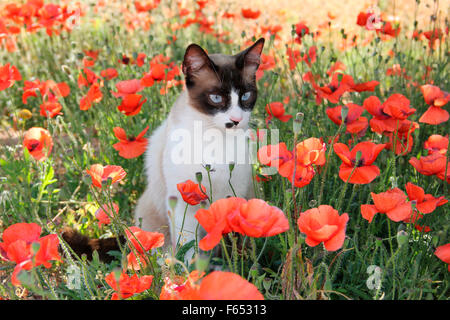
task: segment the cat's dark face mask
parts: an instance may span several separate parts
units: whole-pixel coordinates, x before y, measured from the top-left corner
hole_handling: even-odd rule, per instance
[[[190,103],[194,108],[203,114],[210,117],[215,126],[221,129],[242,128],[247,128],[251,112],[257,100],[256,72],[260,63],[260,57],[264,44],[264,39],[262,38],[245,50],[235,55],[213,54],[208,55],[201,47],[195,44],[188,46],[185,54],[182,68],[186,78],[186,82]]]

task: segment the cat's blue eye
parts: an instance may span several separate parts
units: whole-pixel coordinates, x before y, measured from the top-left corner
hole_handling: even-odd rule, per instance
[[[221,103],[223,99],[221,95],[210,94],[209,97],[213,103]]]
[[[246,101],[250,98],[251,94],[251,91],[247,91],[249,92],[244,93],[241,98],[242,101]]]

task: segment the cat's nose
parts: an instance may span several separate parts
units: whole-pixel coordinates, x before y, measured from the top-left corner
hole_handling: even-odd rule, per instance
[[[236,125],[240,124],[238,123],[242,121],[243,117],[231,116],[230,119],[235,125]]]

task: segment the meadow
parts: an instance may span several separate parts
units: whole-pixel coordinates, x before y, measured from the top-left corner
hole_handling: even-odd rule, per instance
[[[329,4],[322,15],[308,15],[307,6],[288,9],[283,1],[269,8],[264,1],[243,2],[215,0],[160,1],[156,0],[92,1],[20,0],[0,3],[0,300],[56,299],[61,300],[159,299],[164,300],[256,299],[277,300],[449,300],[450,242],[449,77],[448,2],[424,1],[358,1],[358,11],[347,7],[345,14]],[[201,186],[208,185],[208,176],[198,177],[197,181],[180,181],[179,193],[186,205],[202,205],[200,223],[217,242],[182,243],[165,252],[163,234],[134,228],[133,214],[136,202],[145,189],[144,158],[150,135],[165,118],[185,84],[181,64],[187,46],[194,42],[211,53],[236,54],[263,36],[266,42],[257,74],[258,98],[250,123],[256,134],[251,139],[258,144],[258,163],[252,166],[257,202],[247,199],[203,197]],[[76,255],[61,236],[66,227],[90,237],[103,239],[123,235],[128,241],[105,262],[95,251],[91,257]],[[209,226],[226,203],[238,208],[224,217],[226,226],[217,232]],[[198,255],[190,264],[185,261],[184,254],[193,247]],[[277,131],[280,140],[272,144],[270,133]]]

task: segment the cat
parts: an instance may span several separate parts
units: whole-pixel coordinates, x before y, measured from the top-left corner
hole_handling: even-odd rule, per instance
[[[232,195],[248,198],[253,196],[251,167],[249,163],[235,165],[230,183],[235,186],[232,191],[228,181],[230,174],[229,163],[216,159],[216,165],[209,163],[188,163],[174,163],[173,155],[180,142],[173,140],[174,132],[183,132],[191,138],[187,151],[197,151],[194,146],[205,144],[205,137],[201,135],[196,137],[194,132],[196,123],[204,128],[214,128],[224,133],[228,130],[247,129],[250,115],[257,98],[257,90],[255,73],[259,66],[264,41],[262,37],[250,47],[236,55],[208,54],[198,45],[192,43],[186,50],[182,66],[186,81],[186,88],[180,95],[174,104],[167,118],[155,131],[150,139],[145,161],[148,183],[145,191],[138,201],[135,213],[135,223],[140,224],[144,230],[163,232],[172,243],[180,236],[182,244],[194,239],[197,225],[194,215],[199,206],[189,206],[185,214],[185,206],[177,189],[177,184],[189,180],[196,181],[196,173],[201,172],[203,177],[207,176],[206,165],[211,165],[210,173],[211,187],[205,182],[206,192],[217,199]],[[168,201],[169,197],[177,197],[173,220],[168,217],[169,206]],[[198,138],[201,141],[191,141]]]
[[[206,189],[206,193],[212,201],[232,195],[249,199],[254,196],[252,177],[252,167],[246,155],[243,162],[241,155],[247,154],[248,144],[236,145],[235,140],[243,137],[248,130],[250,116],[257,99],[256,72],[259,66],[265,38],[261,38],[248,48],[235,55],[215,54],[207,54],[198,44],[192,44],[187,47],[182,65],[182,71],[185,77],[185,87],[176,100],[167,117],[151,135],[145,157],[145,167],[147,179],[146,189],[138,200],[135,211],[135,225],[147,231],[160,232],[165,235],[165,247],[174,246],[179,240],[182,245],[199,238],[197,222],[194,216],[200,205],[186,207],[176,185],[189,180],[196,182],[196,176],[202,175],[202,184]],[[174,210],[169,215],[170,207],[169,201],[171,197],[177,199]],[[208,148],[214,151],[209,154],[203,151]],[[230,178],[230,164],[234,165]],[[70,232],[66,232],[66,238],[70,238]],[[88,240],[77,236],[87,244]]]

